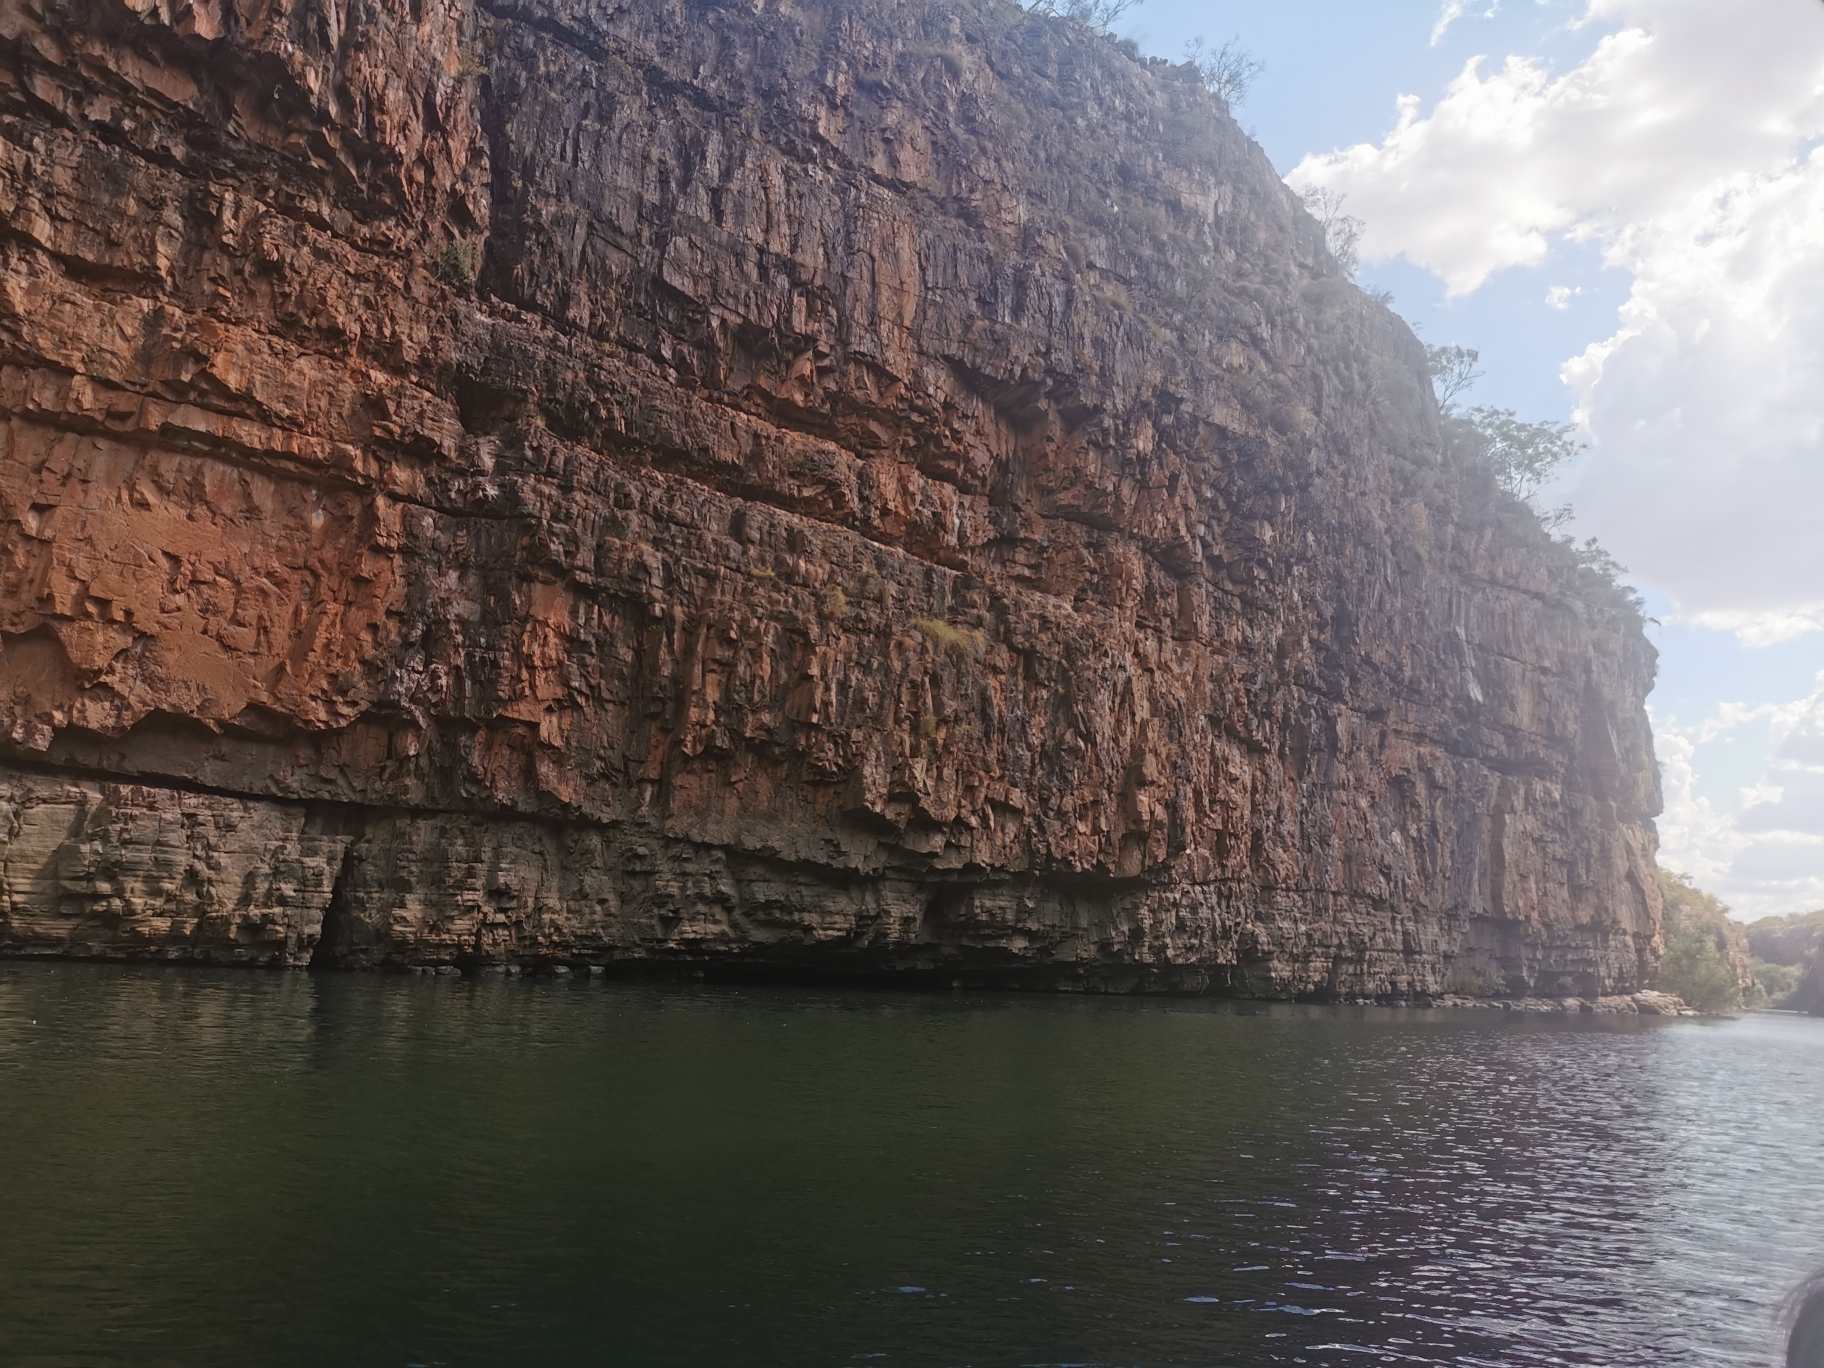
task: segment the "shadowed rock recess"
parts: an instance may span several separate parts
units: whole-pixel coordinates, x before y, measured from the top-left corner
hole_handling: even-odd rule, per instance
[[[1635,613],[1443,444],[1419,344],[1398,319],[1347,281],[1274,169],[1190,71],[993,0],[0,0],[0,874],[0,948],[10,953],[321,966],[564,965],[1270,995],[1607,994],[1639,987],[1658,955],[1657,784],[1643,702],[1655,659]]]

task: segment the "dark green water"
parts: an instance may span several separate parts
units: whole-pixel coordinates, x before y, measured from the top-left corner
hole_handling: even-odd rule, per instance
[[[1408,1364],[1765,1365],[1778,1301],[1800,1273],[1824,1260],[1824,1022],[1775,1016],[1714,1023],[1011,996],[935,996],[0,965],[0,1362],[9,1365],[648,1365]]]

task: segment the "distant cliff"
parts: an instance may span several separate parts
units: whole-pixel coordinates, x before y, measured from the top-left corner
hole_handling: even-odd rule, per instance
[[[1314,223],[1194,74],[996,0],[0,0],[0,460],[0,947],[9,952],[305,965],[575,964],[834,973],[920,971],[938,981],[1291,994],[1605,993],[1646,983],[1659,945],[1655,771],[1643,703],[1655,660],[1634,613],[1561,555],[1488,478],[1445,453],[1420,347],[1403,323],[1343,278]]]
[[[1746,927],[1746,939],[1767,996],[1772,1006],[1824,1016],[1824,934],[1824,910],[1805,914],[1763,918]]]

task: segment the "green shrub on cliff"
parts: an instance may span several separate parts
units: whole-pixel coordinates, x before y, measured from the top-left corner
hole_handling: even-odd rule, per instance
[[[1727,907],[1716,898],[1694,887],[1688,875],[1676,875],[1662,869],[1659,876],[1666,904],[1666,949],[1659,967],[1658,986],[1701,1011],[1715,1013],[1739,1010],[1743,1005],[1746,973],[1746,938],[1742,927],[1729,918]]]
[[[979,630],[960,627],[950,623],[927,617],[913,618],[910,625],[930,642],[961,663],[979,658],[985,648],[985,638]]]
[[[470,287],[474,282],[480,266],[482,250],[480,241],[460,238],[443,244],[431,263],[433,273],[447,284],[463,289]]]
[[[1742,995],[1734,974],[1715,945],[1713,936],[1693,928],[1668,933],[1665,953],[1659,968],[1659,990],[1675,994],[1691,1006],[1705,1012],[1727,1012],[1742,1007]]]

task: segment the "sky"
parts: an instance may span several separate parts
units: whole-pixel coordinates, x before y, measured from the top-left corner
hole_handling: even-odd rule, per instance
[[[1724,899],[1742,920],[1824,908],[1824,2],[1803,0],[1145,0],[1119,27],[1150,53],[1179,59],[1190,39],[1235,40],[1266,66],[1236,114],[1296,189],[1328,188],[1363,225],[1361,284],[1391,292],[1394,306],[1429,343],[1477,347],[1485,375],[1465,401],[1516,409],[1523,419],[1575,422],[1587,451],[1539,501],[1574,506],[1577,537],[1596,536],[1642,592],[1662,659],[1650,705],[1665,792],[1660,862]]]

